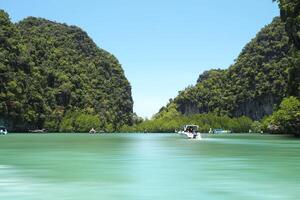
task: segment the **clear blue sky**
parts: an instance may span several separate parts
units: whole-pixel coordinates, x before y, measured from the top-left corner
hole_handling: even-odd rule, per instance
[[[271,22],[272,18],[279,15],[278,5],[269,0],[184,0],[180,1],[172,0],[81,0],[0,0],[0,8],[8,12],[14,23],[28,16],[41,17],[78,26],[85,30],[98,46],[109,51],[119,59],[132,86],[135,113],[143,117],[150,117],[168,102],[169,98],[173,98],[186,87],[195,83],[200,73],[211,68],[226,68],[232,64],[245,44],[250,41],[262,27]]]

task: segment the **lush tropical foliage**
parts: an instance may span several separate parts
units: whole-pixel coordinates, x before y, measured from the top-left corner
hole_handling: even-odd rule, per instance
[[[272,114],[274,106],[280,104],[281,100],[287,96],[288,84],[288,71],[293,60],[291,54],[291,46],[287,35],[285,31],[284,24],[279,18],[275,18],[271,24],[263,28],[251,42],[246,45],[232,66],[225,70],[212,70],[205,72],[199,76],[196,86],[189,87],[179,93],[172,103],[176,104],[179,111],[183,114],[188,115],[200,113],[214,113],[217,115],[226,115],[233,117],[247,116],[255,120],[261,120],[265,115]]]
[[[294,45],[293,56],[293,61],[290,66],[289,73],[288,81],[289,83],[289,94],[292,95],[300,97],[300,1],[298,0],[277,0],[279,3],[281,18],[285,23],[285,28],[288,35],[292,44]]]
[[[118,61],[114,56],[102,49],[98,48],[85,32],[75,26],[70,26],[39,18],[29,17],[16,24],[11,23],[8,14],[1,10],[0,15],[0,119],[10,130],[24,131],[28,129],[45,128],[51,131],[87,131],[92,127],[103,130],[116,130],[125,124],[132,125],[132,106],[131,87]]]
[[[264,129],[271,132],[276,133],[283,133],[294,134],[298,136],[300,136],[300,99],[296,97],[290,96],[292,97],[285,98],[280,105],[279,109],[270,116],[265,119],[264,120]]]
[[[275,133],[283,133],[294,134],[300,136],[300,76],[300,1],[296,0],[277,0],[279,3],[281,18],[285,23],[285,29],[290,39],[290,43],[293,45],[292,52],[292,61],[289,68],[288,73],[288,95],[293,95],[288,98],[285,98],[280,105],[279,109],[270,116],[264,119],[263,124],[265,130]]]

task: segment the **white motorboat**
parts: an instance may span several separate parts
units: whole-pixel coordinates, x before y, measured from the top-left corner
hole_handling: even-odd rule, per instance
[[[191,139],[201,139],[201,135],[199,131],[198,132],[199,126],[195,125],[185,125],[182,130],[178,131],[179,134],[183,135],[188,138]]]
[[[0,126],[0,135],[6,135],[8,133],[6,128],[4,126]]]

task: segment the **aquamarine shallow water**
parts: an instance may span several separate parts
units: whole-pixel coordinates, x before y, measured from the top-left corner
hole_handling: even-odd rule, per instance
[[[184,139],[175,134],[107,134],[99,135],[77,134],[44,134],[40,135],[20,134],[12,134],[0,137],[0,199],[11,200],[97,200],[101,199],[110,200],[164,200],[235,199],[264,199],[300,199],[300,140],[278,136],[238,135],[204,136],[204,140],[198,141]]]

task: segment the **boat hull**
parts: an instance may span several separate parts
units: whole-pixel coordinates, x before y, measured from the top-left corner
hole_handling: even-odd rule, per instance
[[[0,135],[6,135],[7,133],[7,131],[0,131]]]
[[[179,132],[178,133],[189,139],[201,139],[201,134],[200,133],[196,133],[186,132],[181,131]]]

